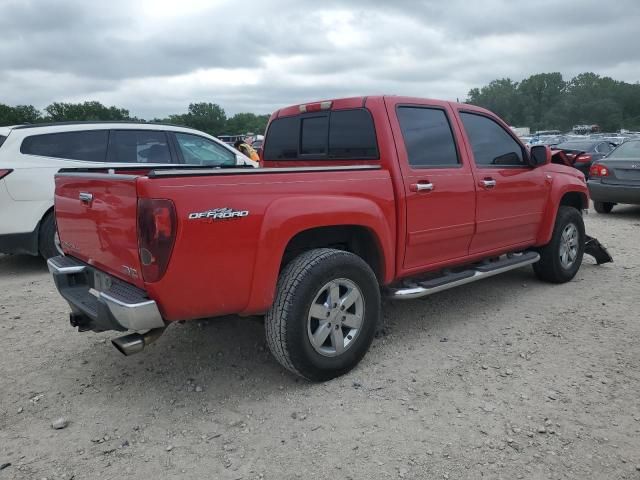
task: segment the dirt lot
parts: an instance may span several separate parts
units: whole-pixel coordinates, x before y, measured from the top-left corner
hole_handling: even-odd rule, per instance
[[[137,357],[123,357],[109,345],[112,334],[76,333],[67,323],[68,306],[58,297],[43,261],[26,257],[0,257],[0,467],[0,479],[189,478],[236,479],[327,478],[505,478],[640,479],[640,253],[640,208],[625,207],[608,216],[589,214],[586,229],[609,247],[617,263],[597,268],[589,257],[574,282],[557,287],[536,281],[530,267],[414,302],[385,304],[386,335],[376,341],[360,367],[345,377],[323,384],[308,384],[285,373],[267,352],[261,324],[253,320],[230,318],[173,325],[158,342]],[[53,430],[51,421],[63,416],[70,422],[65,429]]]

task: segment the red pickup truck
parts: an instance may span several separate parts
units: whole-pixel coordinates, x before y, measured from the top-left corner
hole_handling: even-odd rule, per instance
[[[506,124],[489,111],[466,104],[395,96],[376,96],[332,100],[282,108],[271,116],[265,139],[261,169],[213,168],[59,173],[56,178],[55,208],[61,245],[66,255],[48,261],[58,289],[71,306],[70,323],[81,330],[135,332],[112,341],[125,355],[139,351],[174,321],[229,315],[264,315],[267,342],[276,359],[289,370],[310,380],[324,380],[343,374],[355,366],[367,352],[379,322],[382,294],[397,299],[414,299],[531,264],[540,279],[559,283],[571,280],[581,266],[586,236],[581,212],[588,207],[588,191],[583,174],[570,167],[553,164],[548,147],[525,148]]]

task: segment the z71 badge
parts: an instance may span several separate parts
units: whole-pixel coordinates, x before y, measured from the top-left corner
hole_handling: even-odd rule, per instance
[[[189,214],[188,218],[191,220],[204,219],[217,220],[221,220],[245,217],[249,215],[249,210],[234,210],[230,208],[217,208],[202,212],[194,212]]]

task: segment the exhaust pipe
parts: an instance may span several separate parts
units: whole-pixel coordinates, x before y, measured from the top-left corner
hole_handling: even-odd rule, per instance
[[[141,352],[145,347],[156,340],[161,336],[165,329],[164,327],[152,329],[144,333],[134,333],[113,339],[112,343],[116,349],[120,351],[123,355],[128,356]]]

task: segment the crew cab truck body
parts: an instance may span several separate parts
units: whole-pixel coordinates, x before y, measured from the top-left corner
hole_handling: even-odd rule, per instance
[[[573,168],[551,163],[548,147],[525,148],[505,123],[490,112],[470,105],[405,97],[381,96],[350,98],[293,106],[274,112],[267,129],[261,169],[158,170],[110,173],[73,172],[56,175],[55,206],[60,239],[65,256],[51,258],[49,265],[59,290],[72,307],[71,323],[81,330],[130,330],[136,332],[113,341],[125,355],[140,350],[171,322],[232,314],[265,316],[266,339],[275,357],[289,370],[316,381],[341,375],[357,364],[370,346],[379,319],[381,293],[396,298],[415,298],[532,263],[539,278],[557,283],[571,280],[579,268],[585,248],[585,233],[581,213],[588,205],[588,192],[583,174]]]

